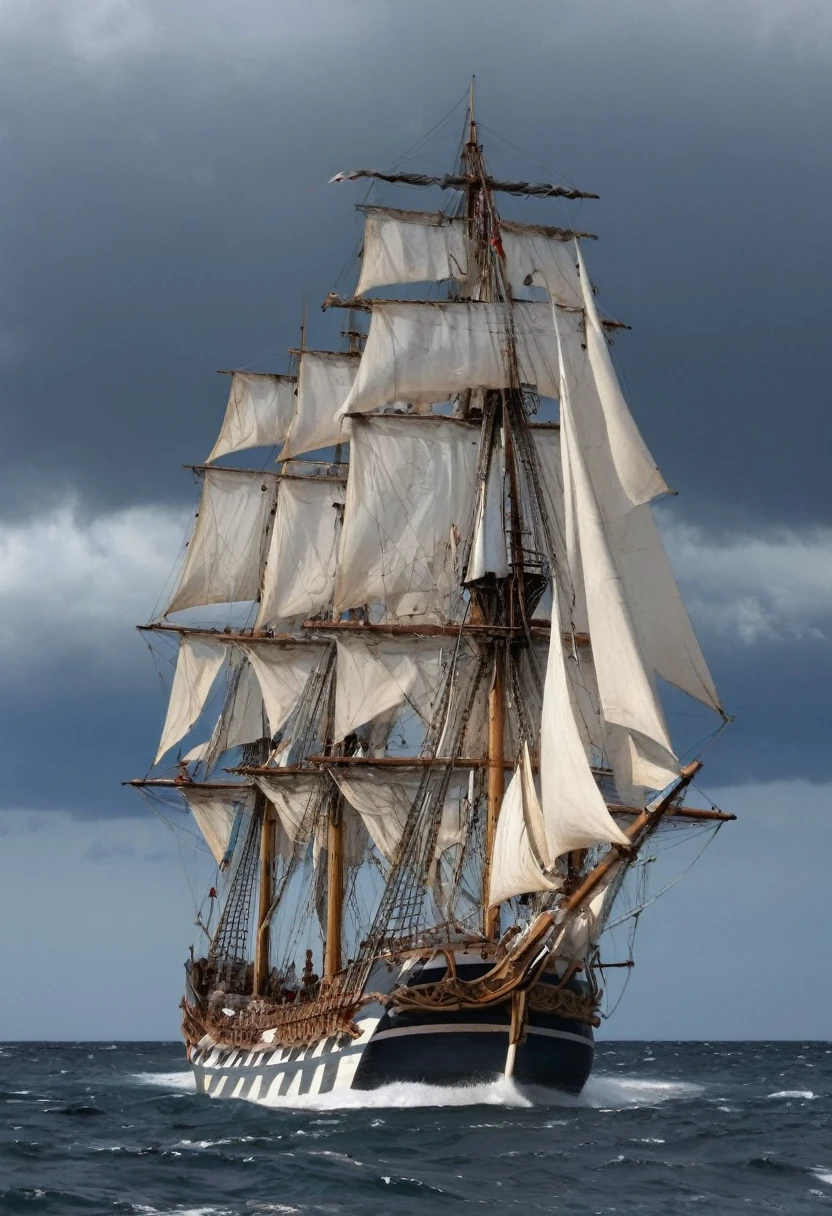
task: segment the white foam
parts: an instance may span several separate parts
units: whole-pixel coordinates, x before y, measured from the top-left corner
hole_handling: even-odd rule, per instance
[[[494,1082],[452,1086],[436,1086],[420,1083],[396,1082],[371,1090],[336,1090],[328,1094],[269,1098],[261,1100],[258,1104],[278,1108],[323,1110],[346,1109],[400,1109],[426,1107],[458,1107],[486,1105],[523,1108],[533,1106],[532,1100],[520,1091],[512,1081],[502,1078]]]
[[[783,1090],[767,1095],[771,1099],[795,1099],[812,1100],[816,1097],[812,1091],[804,1090]]]
[[[132,1079],[141,1083],[170,1090],[195,1092],[195,1085],[193,1073],[189,1071],[183,1071],[160,1073],[142,1073],[132,1074]]]
[[[832,1186],[832,1173],[825,1167],[815,1167],[812,1172],[817,1179],[827,1185]]]

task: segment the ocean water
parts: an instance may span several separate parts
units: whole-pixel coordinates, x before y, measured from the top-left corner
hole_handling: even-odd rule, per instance
[[[268,1213],[408,1214],[428,1212],[626,1214],[832,1213],[832,1043],[604,1043],[598,1049],[595,1074],[579,1099],[546,1092],[523,1093],[505,1081],[464,1089],[406,1085],[271,1106],[196,1096],[179,1044],[0,1044],[0,1212],[4,1214],[119,1214],[133,1216],[255,1216]]]

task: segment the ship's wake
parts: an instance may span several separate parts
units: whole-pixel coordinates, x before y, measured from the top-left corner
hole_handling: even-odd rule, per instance
[[[394,1082],[372,1090],[339,1090],[319,1095],[299,1095],[259,1099],[256,1105],[283,1110],[324,1110],[397,1109],[443,1107],[492,1106],[518,1109],[551,1106],[596,1109],[625,1109],[658,1105],[669,1101],[692,1100],[704,1094],[704,1087],[695,1083],[648,1078],[605,1075],[591,1077],[580,1095],[572,1096],[548,1088],[520,1086],[505,1077],[489,1082],[443,1086],[409,1082]],[[176,1072],[135,1074],[134,1079],[142,1083],[179,1093],[185,1091],[196,1092],[191,1072]]]

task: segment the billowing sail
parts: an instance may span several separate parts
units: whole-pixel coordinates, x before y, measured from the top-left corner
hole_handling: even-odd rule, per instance
[[[210,463],[224,455],[250,448],[274,446],[283,441],[289,428],[295,406],[296,377],[244,372],[233,372],[226,412],[220,433],[213,449],[205,463]]]
[[[585,460],[574,431],[570,391],[571,372],[564,358],[561,377],[561,443],[564,466],[564,481],[571,483],[583,575],[585,599],[608,752],[619,794],[628,800],[640,799],[643,789],[663,789],[679,776],[679,765],[673,752],[654,681],[641,653],[640,644]]]
[[[389,417],[355,418],[334,609],[339,612],[368,604],[383,603],[390,617],[416,616],[443,621],[452,619],[460,603],[458,552],[472,525],[479,429],[447,418]]]
[[[528,747],[525,743],[522,755],[503,799],[497,824],[491,865],[488,902],[491,907],[520,894],[558,890],[563,885],[560,876],[552,871],[553,859],[549,852],[543,815],[535,787]]]
[[[450,279],[465,281],[469,274],[469,242],[470,222],[466,217],[450,218],[438,212],[409,211],[373,206],[363,206],[365,221],[361,273],[356,292],[359,296],[376,287],[401,284],[439,282]],[[500,227],[507,276],[513,295],[522,296],[529,286],[544,287],[552,300],[569,307],[582,307],[581,291],[573,248],[556,229],[501,220]]]
[[[575,247],[581,279],[585,325],[584,341],[604,419],[606,433],[620,483],[632,505],[644,503],[669,489],[647,448],[623,396],[612,363],[606,338],[596,310],[593,293],[578,242]]]
[[[562,642],[557,597],[553,597],[552,624],[543,700],[540,749],[541,781],[541,803],[550,855],[557,858],[570,851],[609,842],[629,845],[628,839],[615,823],[608,811],[591,769],[576,719],[575,696]]]
[[[509,567],[506,536],[505,452],[501,432],[497,438],[492,451],[486,478],[479,483],[471,549],[465,581],[472,584],[490,575],[494,578],[505,578],[509,573]]]
[[[567,307],[582,307],[583,303],[574,247],[556,236],[551,235],[553,229],[502,221],[500,227],[507,271],[512,292],[516,296],[521,296],[531,286],[545,289],[552,301]]]
[[[197,720],[207,700],[217,675],[228,654],[227,646],[221,642],[199,636],[181,635],[177,662],[166,719],[154,764],[185,735]]]
[[[265,738],[268,733],[264,718],[264,706],[259,683],[253,669],[243,653],[231,647],[228,690],[223,708],[210,739],[194,748],[184,758],[185,762],[205,761],[210,768],[221,754],[233,748]]]
[[[261,574],[277,489],[277,478],[273,475],[222,469],[206,470],[194,529],[177,587],[166,609],[166,614],[193,607],[221,603],[236,603],[255,600],[259,593]]]
[[[332,446],[348,438],[348,427],[342,418],[342,407],[351,390],[358,368],[359,356],[346,353],[307,351],[300,354],[295,411],[283,447],[278,457],[280,461]]]
[[[272,776],[258,776],[255,781],[274,807],[289,846],[288,854],[282,854],[289,857],[296,846],[309,841],[321,815],[323,804],[330,786],[326,774],[313,773],[307,774],[281,774],[277,772]]]
[[[391,724],[400,709],[408,706],[426,722],[431,720],[454,649],[454,639],[419,639],[407,637],[378,637],[370,639],[347,635],[337,641],[335,718],[333,740],[339,742],[360,727],[385,717]]]
[[[439,213],[404,211],[364,205],[365,220],[361,274],[356,291],[356,296],[381,285],[439,281],[451,278],[465,278],[467,274],[467,235],[468,221],[454,221]]]
[[[274,524],[263,577],[260,607],[255,624],[257,631],[276,626],[297,616],[310,617],[318,615],[331,605],[334,592],[337,548],[340,536],[345,490],[342,482],[334,479],[284,476],[281,481]]]
[[[325,651],[325,646],[304,642],[293,645],[275,645],[271,643],[255,641],[241,645],[258,679],[269,725],[272,736],[276,735],[283,727],[296,707],[308,679],[319,663]]]
[[[390,863],[394,862],[405,825],[423,779],[423,770],[398,769],[392,774],[389,769],[363,766],[359,771],[333,771],[333,776],[347,801],[361,817],[370,837],[383,857]],[[464,823],[463,809],[468,789],[468,773],[454,772],[451,777],[442,810],[435,851],[436,859],[448,849],[462,842]]]
[[[425,302],[373,301],[371,325],[358,374],[343,408],[345,414],[364,413],[397,401],[443,401],[468,388],[505,388],[524,383],[536,385],[541,396],[557,397],[557,364],[550,304],[543,302],[518,303],[513,306],[475,302]],[[512,337],[516,345],[517,367],[510,356]]]
[[[254,798],[253,787],[240,785],[239,789],[220,789],[195,785],[179,786],[179,791],[190,810],[206,843],[218,865],[224,870],[228,865],[233,849],[232,833],[242,814],[252,809]]]

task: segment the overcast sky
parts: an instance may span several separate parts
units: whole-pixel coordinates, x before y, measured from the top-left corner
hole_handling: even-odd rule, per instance
[[[181,465],[209,452],[225,406],[219,366],[285,371],[307,295],[312,340],[330,341],[334,322],[316,307],[330,290],[353,287],[363,185],[326,185],[338,169],[392,166],[439,123],[406,167],[441,172],[453,166],[463,111],[444,123],[476,71],[481,133],[492,169],[517,177],[570,181],[602,197],[582,204],[506,202],[511,217],[574,223],[601,236],[586,252],[602,306],[634,327],[615,344],[633,410],[677,498],[659,508],[669,549],[724,701],[737,721],[708,754],[702,793],[741,813],[645,926],[635,976],[607,1035],[828,1035],[829,950],[817,896],[831,856],[832,788],[828,771],[832,629],[832,510],[826,316],[832,267],[829,227],[832,7],[821,0],[519,0],[510,7],[495,0],[291,0],[179,0],[6,0],[0,4],[0,380],[0,600],[4,765],[0,899],[15,922],[13,969],[41,1004],[0,996],[0,1037],[175,1037],[181,960],[191,936],[192,905],[175,840],[118,781],[144,772],[158,740],[164,702],[155,668],[132,625],[149,618],[186,533],[196,490]],[[785,966],[794,984],[785,1010],[770,999]],[[418,195],[390,189],[381,197],[397,206],[423,206]],[[50,995],[50,978],[61,979],[62,1019]]]

